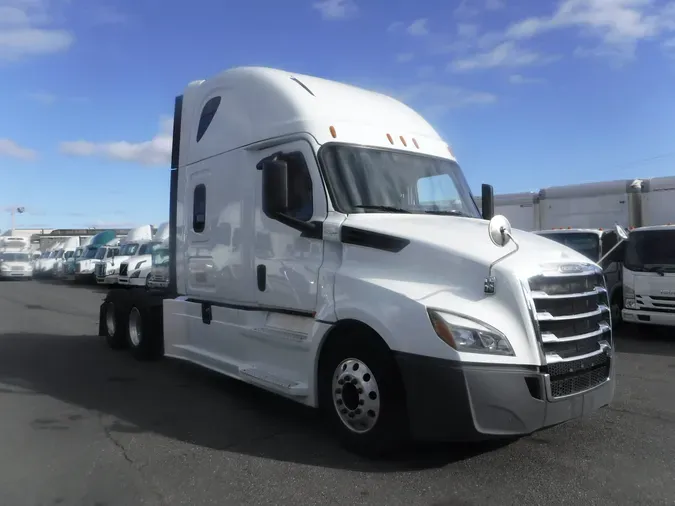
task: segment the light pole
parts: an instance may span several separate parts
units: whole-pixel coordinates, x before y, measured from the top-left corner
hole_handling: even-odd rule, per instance
[[[22,214],[25,212],[25,207],[21,206],[17,207],[12,206],[11,209],[11,232],[12,236],[14,234],[15,224],[15,213]]]

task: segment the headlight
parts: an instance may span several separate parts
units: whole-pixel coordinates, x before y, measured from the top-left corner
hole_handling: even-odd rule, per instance
[[[4,265],[0,265],[0,270],[5,271],[10,270],[8,266]]]
[[[639,309],[635,300],[635,292],[633,288],[625,284],[623,288],[624,304],[625,309]]]
[[[140,271],[136,271],[131,274],[130,278],[138,278],[140,275]]]
[[[440,339],[459,352],[480,353],[515,356],[515,354],[507,338],[502,333],[486,324],[446,312],[429,309],[428,312],[433,328]]]

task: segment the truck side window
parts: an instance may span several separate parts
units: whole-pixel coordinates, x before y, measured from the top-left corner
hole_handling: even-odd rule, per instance
[[[206,188],[204,184],[199,184],[194,188],[193,207],[193,230],[197,233],[201,233],[205,230],[206,216]]]
[[[294,153],[284,154],[282,159],[287,162],[289,183],[289,191],[290,195],[288,215],[302,221],[309,221],[313,215],[312,180],[303,154],[299,152]]]
[[[199,121],[197,132],[196,140],[198,143],[206,132],[212,121],[219,107],[221,100],[221,96],[216,96],[207,101],[202,110]]]

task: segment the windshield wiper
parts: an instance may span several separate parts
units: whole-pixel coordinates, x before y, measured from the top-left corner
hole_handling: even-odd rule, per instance
[[[411,213],[411,211],[404,209],[391,206],[375,205],[357,205],[353,207],[367,209],[379,210],[387,212],[398,213]]]

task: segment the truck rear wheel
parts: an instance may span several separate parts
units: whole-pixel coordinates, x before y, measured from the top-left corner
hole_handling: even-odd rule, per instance
[[[379,345],[364,332],[359,330],[356,335],[340,336],[322,358],[319,373],[319,386],[320,406],[343,445],[352,452],[369,457],[381,457],[400,448],[408,438],[408,428],[403,386],[398,369],[389,349]]]
[[[136,359],[145,361],[158,359],[162,356],[163,352],[161,321],[161,307],[156,307],[141,303],[138,301],[131,306],[128,316],[128,343],[132,353]]]

